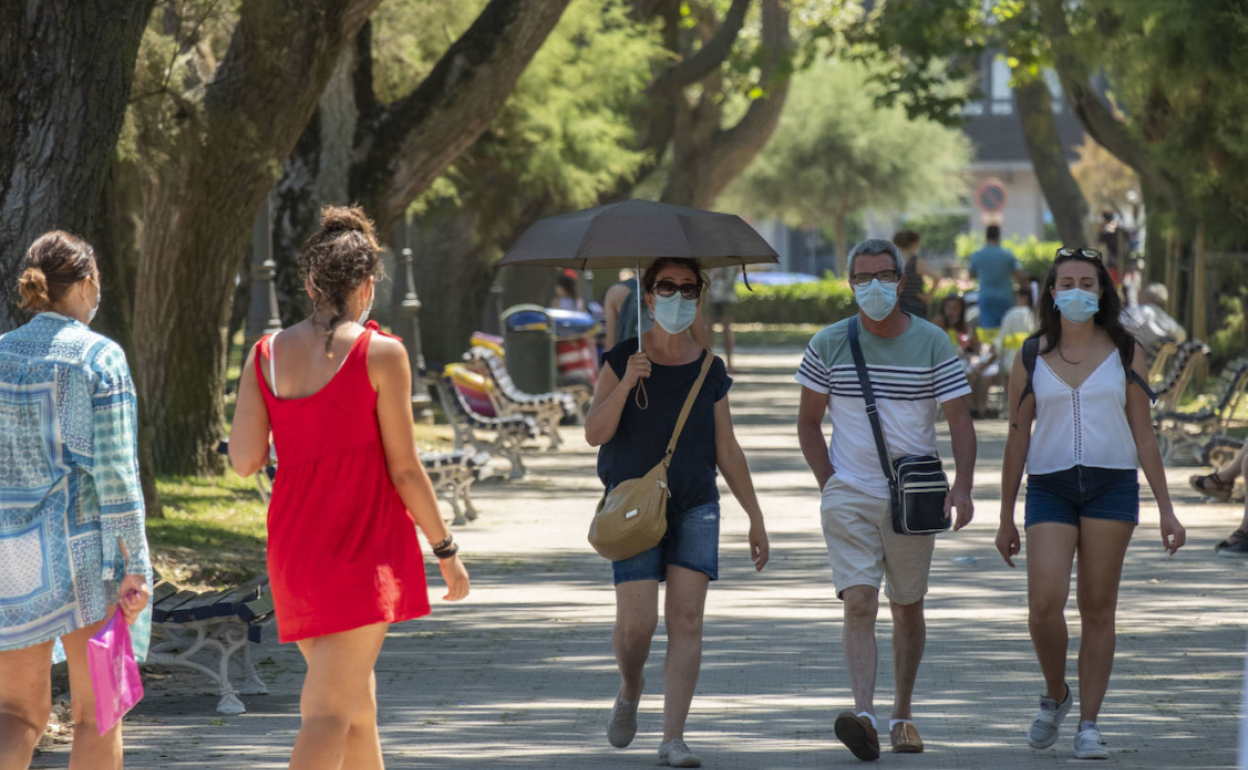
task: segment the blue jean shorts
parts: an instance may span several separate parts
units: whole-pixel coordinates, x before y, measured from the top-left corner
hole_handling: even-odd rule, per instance
[[[1140,488],[1136,469],[1115,469],[1075,466],[1055,473],[1028,476],[1025,503],[1025,529],[1035,524],[1055,522],[1078,526],[1082,517],[1129,522],[1138,526]]]
[[[664,580],[668,566],[674,565],[705,574],[713,581],[718,578],[718,546],[720,522],[720,507],[718,501],[696,507],[684,512],[677,512],[669,508],[667,514],[667,533],[657,545],[629,559],[613,562],[614,584],[640,580]]]

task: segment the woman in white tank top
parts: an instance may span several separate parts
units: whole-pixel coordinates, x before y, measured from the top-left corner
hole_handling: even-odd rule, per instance
[[[1185,531],[1174,514],[1152,425],[1143,351],[1120,323],[1121,302],[1097,251],[1091,249],[1060,249],[1046,281],[1039,308],[1040,328],[1014,361],[1009,390],[1010,428],[1003,467],[1001,523],[996,544],[1009,566],[1022,547],[1013,517],[1024,465],[1029,473],[1025,508],[1030,632],[1047,688],[1026,739],[1033,748],[1047,748],[1057,741],[1060,724],[1073,705],[1074,695],[1066,682],[1067,629],[1063,612],[1069,596],[1073,560],[1078,556],[1078,601],[1082,630],[1079,658],[1080,724],[1073,743],[1076,758],[1107,759],[1096,722],[1108,685],[1115,647],[1115,612],[1122,565],[1139,513],[1139,485],[1136,468],[1141,466],[1159,507],[1162,546],[1172,554],[1185,543]]]

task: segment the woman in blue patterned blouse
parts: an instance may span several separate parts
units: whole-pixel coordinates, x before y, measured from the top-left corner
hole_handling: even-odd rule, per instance
[[[106,770],[120,770],[123,761],[120,725],[99,736],[85,646],[118,606],[131,624],[146,614],[150,568],[136,446],[136,400],[132,381],[121,347],[87,328],[100,302],[99,274],[92,246],[72,235],[55,230],[40,237],[29,249],[19,284],[21,308],[38,313],[27,325],[0,336],[0,684],[0,770],[29,767],[35,744],[44,732],[51,707],[50,672],[55,640],[61,640],[69,666],[75,736],[70,766]],[[135,647],[145,651],[150,624],[134,628]]]

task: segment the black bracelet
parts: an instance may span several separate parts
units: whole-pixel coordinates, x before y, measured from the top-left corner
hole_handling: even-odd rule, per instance
[[[449,547],[434,551],[434,555],[440,560],[445,560],[456,556],[459,550],[458,545],[453,544]]]
[[[435,553],[442,550],[445,550],[454,544],[454,539],[452,534],[448,532],[448,536],[443,540],[437,543],[431,543],[431,548]]]

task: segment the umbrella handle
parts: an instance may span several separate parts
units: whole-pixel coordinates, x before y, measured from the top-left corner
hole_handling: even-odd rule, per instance
[[[644,352],[642,346],[642,300],[641,295],[643,290],[641,264],[640,259],[638,259],[636,275],[637,287],[636,297],[637,301],[638,346],[638,352]]]

